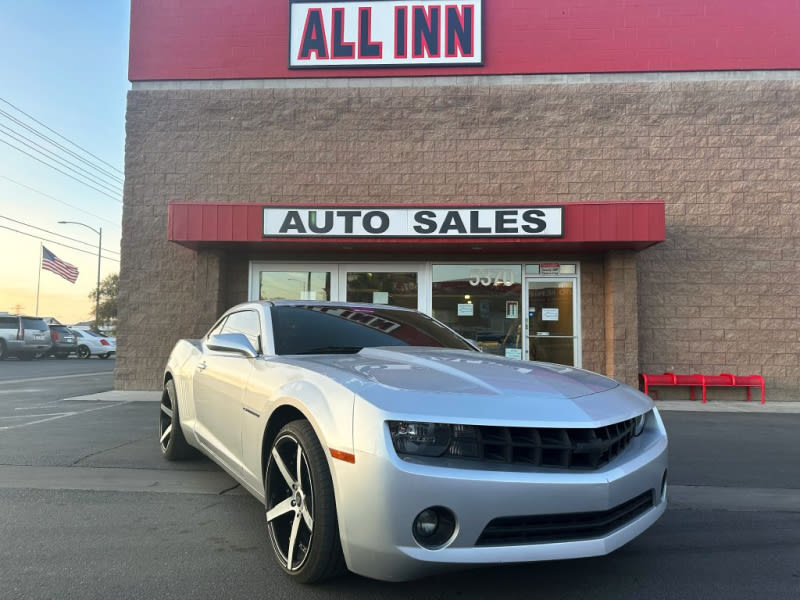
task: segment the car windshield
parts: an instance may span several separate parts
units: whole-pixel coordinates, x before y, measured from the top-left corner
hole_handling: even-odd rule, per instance
[[[51,326],[50,328],[51,330],[61,334],[65,334],[69,335],[73,333],[66,327],[62,326]]]
[[[474,350],[465,340],[440,323],[420,313],[389,308],[361,307],[357,308],[329,305],[273,306],[272,316],[277,354],[354,353],[365,347],[398,346],[424,346]]]

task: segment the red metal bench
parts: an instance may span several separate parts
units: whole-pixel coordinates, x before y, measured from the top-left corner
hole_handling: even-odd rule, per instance
[[[722,373],[718,375],[704,375],[700,374],[682,375],[669,372],[662,374],[640,374],[641,386],[645,394],[649,394],[649,388],[653,386],[689,386],[691,400],[695,400],[695,387],[700,387],[702,391],[702,402],[707,403],[706,391],[708,387],[745,387],[747,392],[746,401],[751,401],[751,389],[757,387],[761,389],[761,404],[765,404],[765,385],[762,375],[737,376],[727,373]]]

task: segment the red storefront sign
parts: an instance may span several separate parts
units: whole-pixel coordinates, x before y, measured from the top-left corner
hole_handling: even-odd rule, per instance
[[[642,249],[665,240],[665,210],[663,201],[617,201],[551,205],[563,209],[562,229],[558,238],[529,236],[505,237],[472,235],[438,237],[378,235],[367,237],[296,235],[265,235],[264,222],[265,209],[294,209],[296,205],[207,203],[170,203],[168,210],[168,240],[193,248],[214,245],[256,245],[260,248],[301,248],[305,250],[322,249],[346,245],[348,250],[390,251],[394,249],[409,252],[446,248],[452,251],[459,251],[459,247],[510,252],[534,249],[544,251],[588,251],[614,249]],[[425,205],[383,205],[382,209],[441,209]],[[503,205],[448,207],[454,210],[487,209],[502,211]],[[317,211],[342,209],[342,205],[316,205]],[[381,208],[371,205],[362,207],[365,213]],[[537,203],[534,208],[548,207]],[[346,208],[350,211],[357,210],[355,206]]]
[[[237,0],[233,3],[216,0],[132,0],[129,77],[132,81],[176,80],[453,75],[739,70],[800,68],[800,46],[797,42],[800,4],[794,0],[771,0],[767,3],[744,0],[686,0],[627,2],[564,0],[558,2],[492,1],[483,6],[483,66],[426,66],[371,69],[357,68],[292,70],[288,63],[291,3],[287,0]],[[343,31],[341,43],[357,43],[359,34],[355,23],[352,35]],[[377,40],[364,33],[368,54]],[[325,3],[342,7],[353,2]],[[459,43],[466,44],[467,38],[462,36]]]

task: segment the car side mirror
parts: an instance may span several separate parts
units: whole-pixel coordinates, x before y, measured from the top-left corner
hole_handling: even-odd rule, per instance
[[[209,337],[204,344],[206,348],[213,351],[239,354],[251,358],[256,358],[259,354],[253,347],[249,340],[244,334],[238,333],[228,333],[224,334],[216,334]]]

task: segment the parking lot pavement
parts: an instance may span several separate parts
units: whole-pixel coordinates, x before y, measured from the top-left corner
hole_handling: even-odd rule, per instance
[[[754,405],[745,412],[735,410],[693,411],[658,404],[670,435],[670,506],[663,518],[639,538],[609,556],[459,572],[407,584],[387,584],[349,575],[322,586],[306,587],[289,582],[271,560],[262,506],[205,457],[173,464],[161,458],[156,430],[159,393],[112,392],[111,361],[60,361],[75,370],[29,371],[33,362],[12,365],[27,371],[11,373],[10,361],[0,366],[0,481],[0,599],[175,598],[342,598],[394,600],[514,598],[659,598],[747,600],[766,594],[777,600],[800,598],[800,474],[799,415]]]

